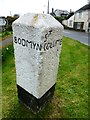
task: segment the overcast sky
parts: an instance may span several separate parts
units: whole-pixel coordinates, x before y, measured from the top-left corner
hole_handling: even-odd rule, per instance
[[[46,14],[47,10],[47,6],[48,0],[0,0],[0,16],[4,16],[18,14],[23,15],[23,14],[28,12],[37,13],[43,13],[43,10]],[[56,8],[57,9],[66,10],[70,11],[71,8],[72,11],[76,11],[77,10],[86,4],[87,4],[87,0],[49,0],[50,4],[50,10],[49,8],[50,13],[53,7],[55,11]]]

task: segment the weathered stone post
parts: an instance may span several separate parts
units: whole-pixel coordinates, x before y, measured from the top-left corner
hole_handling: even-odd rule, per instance
[[[34,112],[39,112],[47,103],[52,97],[55,89],[55,85],[57,77],[58,67],[59,63],[59,59],[61,50],[63,33],[63,26],[49,14],[34,14],[28,13],[24,15],[16,20],[13,24],[13,36],[14,50],[15,56],[16,72],[17,82],[18,96],[20,100]]]

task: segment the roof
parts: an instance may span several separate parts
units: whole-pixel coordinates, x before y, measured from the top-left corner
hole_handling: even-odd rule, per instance
[[[82,7],[78,10],[75,12],[78,12],[86,10],[90,10],[90,3],[88,4],[86,4],[86,5]]]
[[[70,13],[66,10],[63,10],[57,9],[56,8],[55,13],[58,12],[61,14],[63,13],[68,14]]]

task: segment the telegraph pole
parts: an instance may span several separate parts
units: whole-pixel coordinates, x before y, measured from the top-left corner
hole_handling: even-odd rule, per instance
[[[10,10],[9,13],[10,11],[10,16],[12,16],[12,14]]]
[[[49,0],[48,1],[47,12],[48,15],[49,13]]]

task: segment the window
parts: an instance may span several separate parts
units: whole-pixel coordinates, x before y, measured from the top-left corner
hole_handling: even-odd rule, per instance
[[[88,27],[90,27],[90,21],[88,24]]]
[[[82,12],[79,12],[79,18],[82,18]]]
[[[72,22],[74,21],[70,20],[69,22],[69,26],[72,26]]]
[[[79,21],[77,24],[77,29],[80,29],[81,27],[81,23]]]

